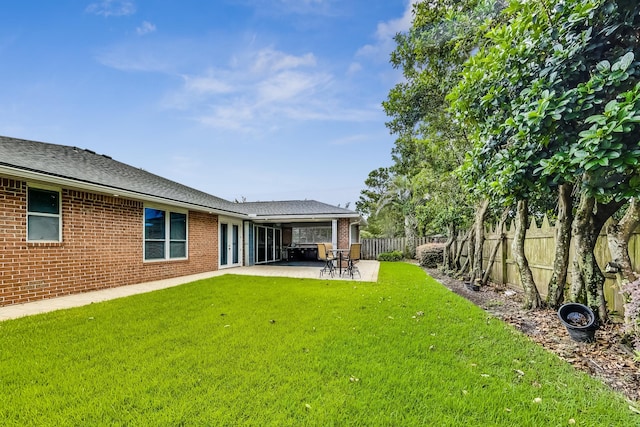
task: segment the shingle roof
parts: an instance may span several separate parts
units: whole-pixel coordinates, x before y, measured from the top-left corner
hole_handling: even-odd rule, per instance
[[[248,214],[255,214],[261,216],[284,216],[303,215],[310,216],[319,215],[323,216],[330,215],[340,215],[351,216],[358,215],[351,210],[323,203],[313,200],[295,200],[291,201],[254,202],[239,203],[237,208]]]
[[[173,201],[181,202],[209,208],[235,212],[234,203],[211,195],[117,161],[105,155],[101,155],[89,150],[73,147],[18,139],[0,136],[0,164],[16,168],[101,186],[110,188],[115,192],[122,190],[134,192],[146,196],[153,196]]]
[[[99,154],[89,150],[68,146],[25,140],[0,136],[0,165],[59,178],[64,178],[81,183],[97,185],[115,193],[119,190],[135,193],[141,196],[157,198],[184,203],[209,209],[244,215],[268,216],[273,215],[326,215],[331,214],[351,216],[358,214],[350,210],[329,205],[312,200],[273,202],[257,202],[235,203],[203,192],[115,160],[108,156]]]

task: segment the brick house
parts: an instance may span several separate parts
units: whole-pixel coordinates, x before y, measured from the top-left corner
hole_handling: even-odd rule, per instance
[[[219,269],[283,261],[306,261],[315,259],[315,243],[329,241],[339,248],[348,248],[350,243],[359,241],[359,215],[354,211],[310,200],[298,201],[234,203],[188,187],[85,149],[5,137],[0,137],[0,306],[88,291],[212,271]]]

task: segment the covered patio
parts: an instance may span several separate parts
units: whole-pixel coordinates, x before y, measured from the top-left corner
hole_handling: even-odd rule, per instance
[[[358,213],[347,209],[309,200],[302,201],[258,202],[239,203],[238,208],[246,212],[251,220],[245,221],[244,234],[245,247],[243,265],[248,266],[287,262],[312,262],[318,260],[317,243],[331,243],[335,249],[348,249],[351,243],[360,242],[360,225],[363,220]]]

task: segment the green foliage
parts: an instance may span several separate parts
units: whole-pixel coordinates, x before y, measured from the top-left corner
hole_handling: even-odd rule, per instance
[[[463,73],[463,79],[449,95],[456,118],[474,130],[474,147],[466,158],[462,174],[469,188],[479,193],[499,198],[508,204],[519,198],[528,198],[560,183],[569,182],[581,185],[580,190],[596,196],[624,198],[638,193],[638,161],[640,154],[636,133],[640,117],[639,86],[640,73],[634,54],[639,46],[640,8],[636,2],[596,0],[570,0],[560,3],[543,0],[532,2],[512,1],[505,13],[506,23],[487,32],[487,44],[468,63]]]
[[[356,203],[356,211],[368,218],[378,210],[378,204],[383,195],[386,191],[390,177],[389,169],[381,167],[370,172],[365,182],[366,189],[362,190],[359,200]]]
[[[392,251],[388,252],[381,253],[377,256],[378,261],[392,262],[396,262],[401,261],[404,259],[404,255],[402,251]]]
[[[161,291],[0,323],[0,417],[3,426],[123,426],[127,425],[282,426],[382,425],[413,426],[548,426],[565,425],[573,418],[577,426],[634,425],[638,422],[623,398],[543,349],[521,334],[426,276],[419,267],[403,263],[382,263],[378,283],[362,283],[227,275]]]
[[[361,191],[360,199],[356,203],[357,211],[367,217],[368,224],[366,230],[373,235],[383,237],[397,237],[407,234],[406,226],[411,226],[412,223],[407,224],[406,220],[407,216],[414,218],[415,214],[413,207],[414,200],[412,186],[406,177],[393,174],[386,168],[380,168],[371,172],[365,182],[367,188]]]
[[[367,218],[367,226],[363,229],[370,237],[401,237],[404,233],[404,218],[400,200],[396,200],[393,188],[393,182],[394,176],[388,168],[379,168],[370,172],[365,182],[366,188],[361,191],[360,197],[356,204],[356,210],[365,217]],[[399,205],[401,209],[396,209]]]
[[[362,235],[361,238],[369,238],[382,237],[387,238],[402,237],[404,233],[403,220],[401,213],[389,209],[385,209],[379,213],[370,215],[367,219],[367,225],[361,229],[361,232],[365,232],[369,235]]]
[[[458,177],[453,173],[463,161],[465,152],[470,146],[465,129],[456,124],[448,110],[445,96],[460,78],[460,72],[465,61],[475,49],[482,28],[490,23],[502,7],[501,2],[492,0],[437,0],[428,2],[417,2],[414,6],[414,18],[410,32],[397,34],[395,40],[397,45],[391,56],[391,62],[394,67],[402,70],[405,80],[391,89],[383,106],[389,118],[387,126],[397,137],[392,154],[394,163],[390,170],[397,175],[406,177],[411,183],[416,198],[409,208],[416,220],[418,228],[424,232],[446,232],[451,224],[467,222],[472,202],[467,191],[462,191]]]

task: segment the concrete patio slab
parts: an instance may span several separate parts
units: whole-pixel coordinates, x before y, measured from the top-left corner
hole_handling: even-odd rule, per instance
[[[186,276],[100,290],[14,305],[0,307],[0,321],[63,309],[81,306],[89,304],[133,295],[181,285],[195,281],[226,274],[281,277],[308,278],[330,280],[342,280],[362,282],[377,282],[379,266],[379,262],[362,260],[357,264],[362,277],[355,276],[355,278],[324,275],[320,277],[318,267],[262,265],[231,268],[217,271]]]

